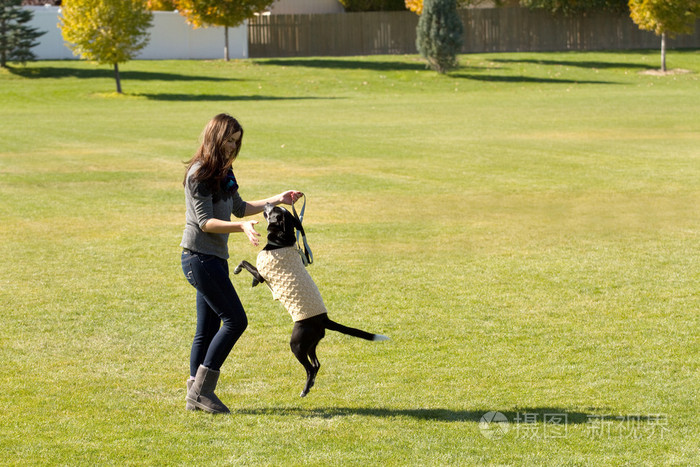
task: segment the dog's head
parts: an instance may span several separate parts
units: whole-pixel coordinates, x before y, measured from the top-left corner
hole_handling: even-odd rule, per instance
[[[285,214],[289,214],[285,208],[277,206],[267,203],[264,208],[263,214],[268,223],[268,231],[285,231]]]
[[[291,246],[296,242],[295,235],[295,228],[303,232],[303,229],[299,220],[286,209],[280,206],[275,206],[269,203],[264,206],[263,214],[268,223],[267,229],[268,233],[268,240],[274,239],[276,243]]]

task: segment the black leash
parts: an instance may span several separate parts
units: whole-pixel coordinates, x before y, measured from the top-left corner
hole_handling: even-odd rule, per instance
[[[297,243],[297,248],[302,259],[302,261],[305,267],[313,263],[313,255],[308,245],[303,227],[301,229],[297,229],[296,237]],[[300,226],[302,223],[306,206],[306,197],[303,193],[301,196],[304,197],[304,202],[301,209],[300,214],[297,214],[293,201],[292,205],[292,212],[295,217],[299,222]],[[300,242],[300,236],[303,244],[303,250]]]

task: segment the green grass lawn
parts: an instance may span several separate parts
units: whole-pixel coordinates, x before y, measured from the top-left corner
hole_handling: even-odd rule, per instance
[[[110,69],[73,61],[39,62],[0,72],[0,299],[4,321],[0,331],[0,464],[15,465],[375,465],[625,465],[696,465],[700,460],[700,341],[700,52],[672,51],[667,66],[691,72],[661,77],[641,73],[658,67],[657,51],[620,53],[487,54],[460,56],[461,68],[446,77],[430,71],[414,56],[221,61],[133,61],[121,66],[125,95],[116,95]],[[218,417],[184,411],[185,382],[194,323],[194,292],[181,273],[178,247],[184,223],[183,162],[192,156],[205,123],[222,110],[239,117],[247,133],[235,168],[244,199],[258,199],[293,187],[308,194],[305,226],[316,261],[310,268],[333,317],[346,324],[390,335],[390,342],[370,343],[330,332],[320,346],[321,372],[309,397],[300,399],[305,374],[288,349],[291,319],[265,288],[250,289],[248,277],[233,277],[251,323],[223,368],[218,393],[233,414]],[[254,259],[257,251],[241,236],[230,237],[231,262]],[[501,412],[509,424],[479,424],[486,412]]]

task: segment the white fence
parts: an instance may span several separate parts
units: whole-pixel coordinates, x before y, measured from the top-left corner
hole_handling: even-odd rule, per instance
[[[184,17],[175,12],[160,12],[155,12],[148,45],[142,50],[136,58],[141,59],[219,59],[224,57],[224,27],[214,27],[194,29],[186,23]],[[77,59],[70,48],[66,45],[58,26],[60,14],[60,7],[24,7],[33,10],[34,16],[29,25],[47,33],[38,39],[39,45],[31,49],[35,56],[40,60]],[[229,58],[248,58],[247,24],[234,28],[229,28]]]

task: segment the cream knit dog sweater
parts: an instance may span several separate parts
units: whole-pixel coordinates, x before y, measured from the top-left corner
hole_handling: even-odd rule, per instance
[[[280,301],[290,314],[294,322],[322,314],[327,312],[319,290],[304,266],[297,249],[293,247],[287,247],[268,251],[263,250],[257,255],[256,267],[270,287],[274,298]]]

